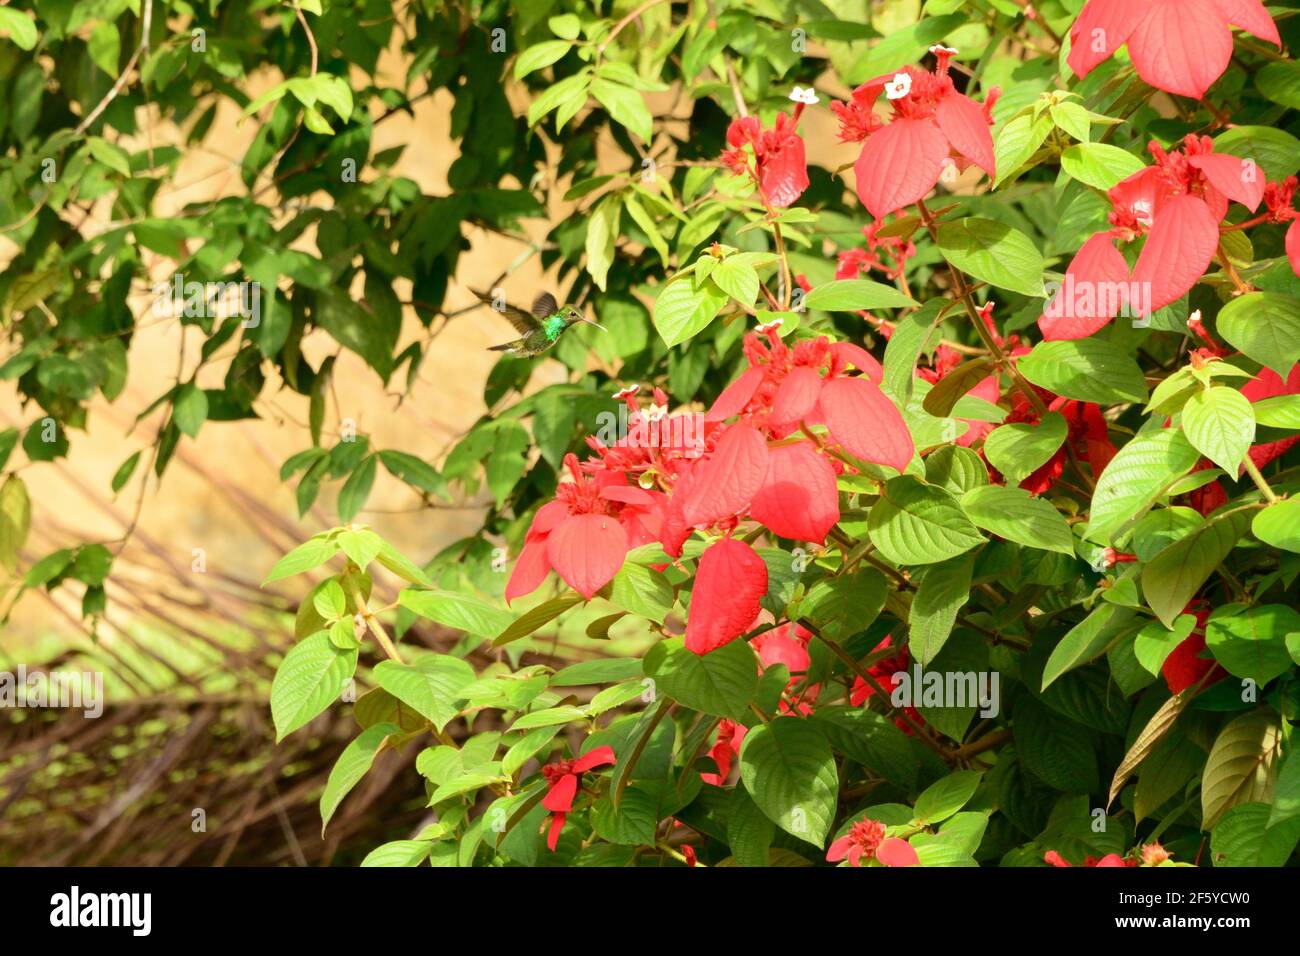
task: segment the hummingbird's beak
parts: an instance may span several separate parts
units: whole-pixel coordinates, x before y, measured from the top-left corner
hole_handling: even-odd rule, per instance
[[[582,322],[592,325],[604,332],[609,332],[606,328],[593,320],[589,319],[584,316],[581,319]]]

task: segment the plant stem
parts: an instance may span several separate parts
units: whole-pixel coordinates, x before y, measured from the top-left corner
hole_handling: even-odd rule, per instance
[[[357,611],[362,617],[370,631],[389,659],[399,663],[404,663],[403,659],[395,646],[374,614],[369,610],[357,584],[354,580],[350,585],[351,598]]]
[[[1273,504],[1280,500],[1251,458],[1248,453],[1243,460],[1243,468],[1260,490],[1269,504]]]

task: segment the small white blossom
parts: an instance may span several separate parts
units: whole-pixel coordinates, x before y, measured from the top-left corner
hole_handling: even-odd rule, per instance
[[[896,73],[892,81],[887,82],[884,87],[887,99],[892,100],[899,99],[907,95],[910,91],[912,83],[912,77],[906,73]]]
[[[940,53],[944,53],[950,56],[954,56],[958,54],[958,49],[948,47],[942,44],[937,44],[929,47],[929,52],[934,55],[938,55]]]
[[[639,390],[639,384],[634,384],[621,389],[612,395],[613,400],[623,400],[637,394]]]
[[[782,326],[783,320],[778,318],[768,323],[758,325],[756,331],[762,334],[777,330]]]
[[[795,86],[789,94],[789,99],[797,103],[801,103],[807,105],[814,105],[818,103],[819,99],[812,87],[805,89]]]
[[[654,404],[652,403],[645,412],[645,416],[648,421],[655,422],[665,418],[668,413],[667,405]]]

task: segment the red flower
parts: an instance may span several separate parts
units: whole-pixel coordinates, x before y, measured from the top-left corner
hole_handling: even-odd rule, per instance
[[[752,148],[755,159],[755,180],[766,203],[775,208],[785,208],[795,203],[809,185],[804,142],[795,130],[804,104],[796,103],[794,118],[785,113],[777,113],[772,130],[764,130],[755,116],[736,117],[727,129],[726,140],[731,149],[723,153],[722,162],[733,172],[739,174],[749,170],[748,159],[744,151],[746,144]]]
[[[717,738],[709,753],[718,768],[718,774],[701,772],[700,777],[703,782],[716,786],[724,786],[729,776],[734,760],[739,754],[747,729],[742,725],[728,719],[723,719],[719,722]]]
[[[1213,140],[1189,134],[1180,149],[1169,152],[1153,141],[1148,147],[1156,163],[1128,177],[1110,190],[1112,230],[1090,237],[1068,265],[1061,292],[1052,299],[1038,325],[1047,339],[1078,339],[1093,334],[1126,308],[1133,315],[1148,315],[1182,297],[1199,280],[1215,256],[1220,240],[1219,227],[1232,200],[1254,211],[1267,195],[1263,171],[1251,160],[1213,152]],[[1113,240],[1132,241],[1145,235],[1146,242],[1131,273]]]
[[[846,835],[834,841],[828,849],[826,861],[837,863],[846,859],[851,866],[860,866],[864,860],[868,862],[874,860],[884,866],[911,866],[920,863],[915,850],[903,839],[885,837],[886,828],[884,824],[870,819],[864,819],[854,824]]]
[[[1080,461],[1090,465],[1094,478],[1099,477],[1118,451],[1108,437],[1108,425],[1098,405],[1067,399],[1038,390],[1048,401],[1048,409],[1059,413],[1066,419],[1067,439],[1049,460],[1021,482],[1019,487],[1037,495],[1047,493],[1063,474],[1065,462],[1071,449]],[[1022,394],[1017,392],[1012,398],[1014,408],[1004,421],[1008,423],[1021,422],[1036,424],[1042,420],[1037,411]],[[990,466],[991,475],[1001,480],[1000,474]]]
[[[1133,867],[1137,865],[1135,861],[1127,860],[1119,854],[1111,853],[1099,859],[1090,856],[1085,858],[1084,867]],[[1054,850],[1048,850],[1044,856],[1044,861],[1054,867],[1072,867],[1071,863]]]
[[[911,661],[908,648],[905,644],[898,647],[896,654],[877,661],[866,671],[885,692],[891,692],[897,680],[896,675],[907,670]],[[857,677],[850,691],[850,703],[855,706],[862,706],[875,692],[875,688],[862,677]],[[901,709],[910,718],[910,722],[900,716],[894,720],[895,725],[906,734],[910,735],[914,734],[913,725],[923,725],[924,720],[914,706],[908,705]],[[886,637],[872,650],[874,654],[894,647],[891,635]]]
[[[543,807],[551,811],[550,825],[547,840],[548,849],[554,852],[560,832],[572,807],[580,785],[580,775],[595,768],[615,763],[616,757],[611,747],[606,745],[597,748],[574,760],[561,760],[542,767],[542,773],[548,785],[548,791],[541,801]]]
[[[1071,48],[1067,63],[1082,78],[1126,43],[1136,72],[1144,81],[1160,90],[1199,99],[1224,72],[1231,58],[1233,46],[1230,26],[1238,27],[1281,48],[1277,29],[1260,0],[1088,0],[1070,30]]]
[[[760,600],[767,592],[768,576],[766,565],[748,544],[728,537],[715,542],[701,555],[691,598],[684,645],[696,654],[703,655],[739,637],[752,626],[760,611]]]
[[[1300,275],[1300,214],[1294,209],[1293,202],[1297,187],[1300,183],[1294,175],[1279,183],[1270,183],[1265,186],[1264,201],[1268,210],[1268,221],[1278,225],[1290,222],[1285,238],[1285,251],[1296,275]]]
[[[938,60],[933,74],[911,66],[898,73],[874,78],[854,91],[851,103],[834,109],[841,121],[840,139],[866,142],[855,164],[856,190],[865,207],[877,219],[920,200],[934,188],[946,166],[956,159],[980,166],[993,178],[996,172],[989,111],[997,95],[993,90],[982,107],[956,89],[949,74],[949,61],[956,51],[942,46],[930,48]],[[886,125],[872,112],[882,91],[892,106],[892,118]]]

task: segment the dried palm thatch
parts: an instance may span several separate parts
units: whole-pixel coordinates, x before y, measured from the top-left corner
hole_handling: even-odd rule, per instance
[[[426,821],[426,794],[412,766],[417,748],[382,754],[371,773],[345,800],[322,837],[317,799],[340,752],[358,732],[350,704],[340,703],[277,746],[267,701],[274,667],[293,640],[292,597],[227,571],[195,575],[184,560],[87,487],[81,489],[90,502],[133,530],[108,582],[109,606],[95,635],[87,632],[79,614],[79,597],[64,587],[42,595],[66,621],[68,636],[50,653],[8,659],[0,642],[0,669],[92,671],[104,675],[103,715],[92,719],[72,709],[0,709],[0,865],[315,865],[356,862],[381,842],[410,836]],[[183,452],[179,459],[209,480],[214,493],[235,503],[254,532],[284,551],[303,536],[302,530]],[[25,562],[78,535],[48,521],[29,544]],[[459,635],[416,627],[404,639],[447,652]],[[395,590],[398,582],[379,579],[375,587]]]

